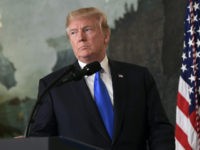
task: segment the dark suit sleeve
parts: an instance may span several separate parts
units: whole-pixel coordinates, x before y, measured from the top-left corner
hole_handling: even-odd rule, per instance
[[[149,144],[150,150],[173,150],[175,149],[174,138],[174,127],[170,124],[168,119],[162,106],[159,94],[154,80],[148,70],[146,70],[145,77],[145,84],[147,96],[148,119],[149,133]]]
[[[31,123],[29,133],[28,137],[29,136],[41,136],[39,137],[48,136],[56,136],[57,134],[57,128],[55,116],[53,110],[53,103],[51,99],[51,96],[49,92],[47,92],[40,101],[39,104],[36,109],[36,113],[33,118],[33,123]],[[42,80],[40,80],[39,84],[39,88],[38,97],[42,94],[46,87],[45,84],[46,83]]]

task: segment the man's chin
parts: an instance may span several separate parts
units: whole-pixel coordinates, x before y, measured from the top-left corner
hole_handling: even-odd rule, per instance
[[[79,60],[84,63],[88,63],[87,64],[98,60],[93,58],[94,57],[88,56],[84,56],[86,57],[79,57]]]

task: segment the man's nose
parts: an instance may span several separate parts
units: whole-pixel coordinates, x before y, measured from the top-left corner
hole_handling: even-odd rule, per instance
[[[86,37],[83,31],[79,31],[77,37],[78,41],[85,41],[86,39]]]

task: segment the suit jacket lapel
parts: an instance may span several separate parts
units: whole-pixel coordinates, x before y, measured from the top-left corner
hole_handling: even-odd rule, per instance
[[[114,127],[114,131],[113,144],[116,141],[121,129],[123,121],[124,116],[124,112],[127,98],[126,99],[127,95],[126,92],[127,86],[125,82],[126,81],[126,77],[125,73],[120,70],[118,64],[117,66],[116,62],[109,60],[109,63],[112,77],[113,89],[114,106],[115,120]]]

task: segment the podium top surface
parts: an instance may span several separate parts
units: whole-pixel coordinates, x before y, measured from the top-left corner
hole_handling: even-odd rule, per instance
[[[60,149],[65,150],[102,150],[101,148],[90,145],[76,140],[63,137],[30,137],[28,138],[9,139],[1,139],[0,142],[0,149],[3,150],[14,150],[18,149],[23,150],[56,150]]]

